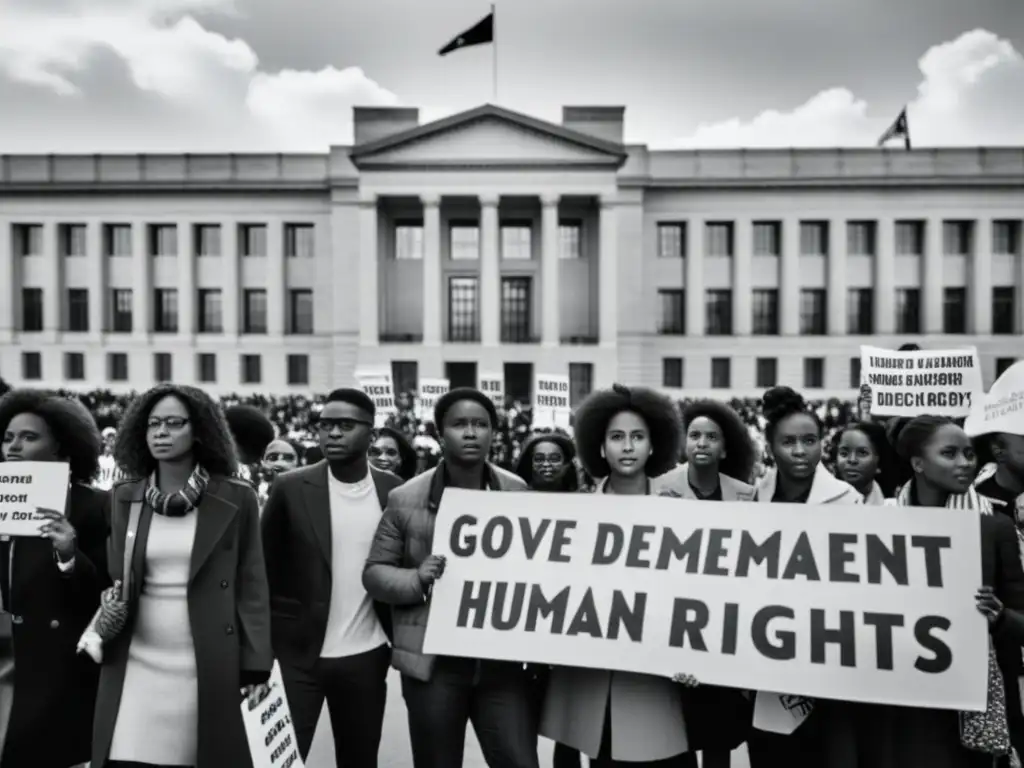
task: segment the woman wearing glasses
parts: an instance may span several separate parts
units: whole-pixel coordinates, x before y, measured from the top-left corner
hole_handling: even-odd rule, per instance
[[[117,484],[112,492],[109,573],[114,580],[123,580],[126,548],[131,552],[127,595],[130,616],[123,631],[103,645],[101,678],[94,723],[93,766],[187,766],[197,768],[251,765],[240,709],[240,688],[255,689],[268,678],[272,663],[269,599],[259,532],[259,514],[255,491],[245,482],[231,478],[238,468],[235,447],[222,411],[204,392],[188,386],[160,385],[135,399],[125,414],[113,452],[131,480]]]

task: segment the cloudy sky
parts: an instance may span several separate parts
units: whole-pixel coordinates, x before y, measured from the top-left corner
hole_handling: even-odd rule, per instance
[[[563,105],[625,104],[627,140],[657,147],[871,146],[906,103],[916,146],[1024,144],[1024,7],[1021,0],[498,0],[498,104],[557,122]],[[325,151],[329,145],[350,143],[352,105],[416,105],[427,121],[492,100],[491,51],[486,45],[439,58],[436,49],[489,12],[484,0],[0,0],[0,152],[271,151]]]

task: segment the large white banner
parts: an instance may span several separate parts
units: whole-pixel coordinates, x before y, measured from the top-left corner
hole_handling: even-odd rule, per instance
[[[433,588],[424,648],[427,653],[631,671],[666,676],[685,672],[708,684],[836,699],[962,710],[984,710],[987,689],[988,625],[974,604],[981,578],[979,516],[941,509],[700,502],[666,498],[579,494],[490,493],[450,488],[445,492],[435,525],[434,553],[447,556],[446,572]]]
[[[39,530],[45,519],[37,514],[38,508],[49,509],[64,513],[69,482],[69,464],[56,462],[0,462],[0,535],[11,536],[39,536]]]

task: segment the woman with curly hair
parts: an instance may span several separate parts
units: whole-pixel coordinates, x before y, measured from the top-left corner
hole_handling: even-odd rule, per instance
[[[239,689],[245,687],[251,695],[267,680],[272,664],[269,599],[259,528],[259,511],[255,492],[249,484],[233,477],[238,463],[232,437],[221,409],[201,389],[163,384],[136,398],[129,406],[118,433],[114,454],[130,479],[115,486],[112,496],[110,576],[116,581],[131,576],[126,596],[130,615],[124,631],[104,644],[94,729],[93,766],[188,766],[195,768],[250,765],[249,750],[239,708]],[[126,545],[130,553],[129,574],[124,573]]]
[[[91,414],[80,402],[44,391],[23,389],[10,391],[0,401],[0,445],[3,462],[61,462],[69,464],[70,481],[64,510],[40,510],[42,537],[0,538],[0,598],[4,621],[0,623],[0,665],[5,669],[0,687],[13,685],[13,698],[0,758],[3,768],[65,768],[88,761],[91,748],[91,722],[99,674],[90,660],[76,655],[77,642],[99,604],[101,591],[108,585],[106,547],[108,528],[104,510],[109,494],[89,486],[99,467],[101,437]]]
[[[684,450],[685,463],[660,478],[661,484],[683,498],[712,501],[751,501],[755,490],[750,484],[756,453],[753,441],[746,427],[733,409],[713,399],[694,402],[685,408],[682,418],[685,439]]]
[[[516,474],[525,481],[532,490],[546,492],[576,492],[579,488],[578,474],[575,467],[576,450],[572,440],[562,433],[538,433],[529,437],[523,445],[515,470]]]
[[[417,453],[403,433],[396,429],[385,426],[378,430],[375,439],[368,452],[370,463],[379,470],[393,473],[406,481],[416,475],[418,459]]]
[[[592,766],[607,768],[626,766],[696,767],[698,763],[692,742],[697,735],[688,733],[683,710],[684,700],[679,684],[668,678],[616,671],[560,667],[552,670],[543,709],[539,733],[590,756]],[[581,462],[592,476],[601,480],[595,492],[629,496],[657,494],[656,478],[675,465],[682,431],[675,405],[666,397],[650,389],[615,385],[612,389],[593,392],[578,408],[575,418],[575,437]],[[680,675],[679,681],[692,686],[694,679]]]
[[[836,477],[852,485],[861,495],[866,505],[879,505],[894,495],[897,486],[896,459],[886,433],[885,427],[877,422],[864,421],[854,423],[840,430],[833,438],[830,449],[830,462],[834,467]]]

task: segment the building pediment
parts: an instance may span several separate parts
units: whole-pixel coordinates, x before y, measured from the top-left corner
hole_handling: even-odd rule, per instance
[[[618,169],[626,159],[626,151],[622,145],[491,105],[486,106],[403,131],[385,138],[355,146],[350,153],[351,160],[359,169],[444,168],[519,168]]]

